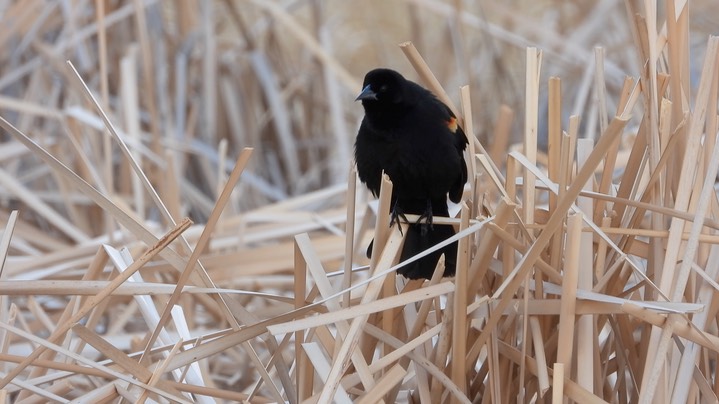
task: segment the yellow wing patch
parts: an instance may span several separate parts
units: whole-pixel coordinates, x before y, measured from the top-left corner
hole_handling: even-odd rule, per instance
[[[451,132],[456,132],[458,128],[457,120],[455,117],[451,117],[447,122],[447,125]]]

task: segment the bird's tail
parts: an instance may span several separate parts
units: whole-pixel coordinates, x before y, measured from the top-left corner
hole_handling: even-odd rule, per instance
[[[444,276],[454,276],[456,269],[457,247],[457,242],[454,242],[410,264],[399,269],[398,273],[410,279],[421,279],[419,278],[431,279],[440,257],[443,253],[445,256],[445,267]],[[401,255],[400,260],[403,261],[453,236],[455,233],[453,226],[449,225],[433,225],[431,229],[422,234],[422,224],[411,224],[408,229]]]

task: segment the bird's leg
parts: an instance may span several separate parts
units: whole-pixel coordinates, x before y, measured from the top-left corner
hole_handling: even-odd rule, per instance
[[[424,237],[430,230],[433,230],[433,213],[431,200],[427,198],[426,207],[424,212],[418,219],[416,223],[421,223],[421,233]],[[425,221],[422,223],[423,219]]]
[[[400,220],[401,219],[406,223],[408,223],[408,220],[402,209],[399,205],[398,200],[396,200],[394,205],[392,209],[391,214],[390,226],[396,224],[401,234],[402,234],[402,230]]]

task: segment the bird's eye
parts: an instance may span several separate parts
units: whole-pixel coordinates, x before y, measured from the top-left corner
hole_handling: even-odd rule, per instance
[[[381,91],[379,92],[384,92],[388,90],[388,86],[385,84],[386,85],[381,85],[379,90]]]

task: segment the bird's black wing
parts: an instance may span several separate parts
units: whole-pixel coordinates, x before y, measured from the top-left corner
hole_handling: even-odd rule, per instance
[[[463,192],[464,186],[467,181],[468,177],[467,167],[464,158],[464,151],[469,143],[463,129],[458,125],[456,116],[452,112],[445,104],[442,104],[448,115],[448,127],[454,138],[454,145],[459,156],[459,174],[455,182],[450,186],[449,193],[450,200],[455,203],[460,203]]]
[[[355,144],[355,161],[359,178],[375,196],[379,196],[381,183],[381,177],[383,169],[382,165],[383,163],[378,157],[381,148],[379,137],[370,127],[364,118],[359,129]]]

